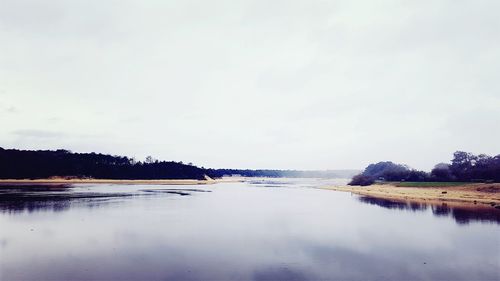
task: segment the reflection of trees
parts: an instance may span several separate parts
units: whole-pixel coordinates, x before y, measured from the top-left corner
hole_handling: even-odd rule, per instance
[[[9,213],[45,211],[61,212],[75,206],[82,206],[86,208],[97,208],[109,203],[116,203],[117,199],[147,196],[154,196],[177,195],[185,196],[190,195],[194,192],[212,192],[208,190],[198,189],[146,189],[135,192],[120,193],[104,192],[75,192],[69,187],[60,186],[60,187],[37,185],[39,186],[6,187],[0,190],[0,212]]]
[[[451,210],[446,203],[441,204],[443,205],[438,205],[432,206],[432,211],[434,215],[439,216],[448,216],[451,212]]]
[[[0,202],[0,212],[15,213],[28,211],[30,213],[40,211],[47,211],[60,212],[66,210],[70,208],[70,200],[63,200],[59,201],[14,201]]]
[[[431,208],[432,212],[435,216],[450,216],[459,224],[467,224],[471,222],[492,222],[500,224],[500,211],[494,208],[482,207],[469,207],[449,206],[448,204],[444,203],[438,205],[415,202],[398,201],[371,197],[361,196],[363,197],[359,197],[359,201],[367,204],[374,205],[389,209],[408,210],[415,212],[418,211],[425,211],[429,207]]]
[[[58,192],[45,192],[41,191],[35,192],[28,192],[12,189],[7,192],[3,191],[0,195],[0,212],[12,213],[23,212],[51,211],[55,212],[59,212],[67,210],[72,206],[77,205],[84,205],[88,208],[98,207],[114,198],[129,197],[134,195],[132,194],[104,193],[80,193]]]
[[[462,208],[456,207],[450,208],[444,203],[439,206],[432,206],[432,210],[434,215],[439,216],[446,216],[450,215],[454,218],[457,223],[462,224],[467,224],[471,222],[477,221],[488,222],[495,222],[500,223],[500,211],[493,208]]]
[[[30,212],[28,213],[43,211],[59,212],[69,210],[71,206],[79,205],[83,205],[88,208],[98,207],[105,203],[109,202],[110,198],[92,198],[66,197],[56,197],[52,196],[44,197],[25,197],[21,196],[21,198],[12,200],[6,200],[6,198],[0,197],[0,212],[12,213],[25,212]]]
[[[415,202],[407,202],[397,201],[385,199],[370,197],[362,196],[364,197],[358,197],[361,202],[386,208],[391,209],[409,210],[414,211],[422,211],[426,209],[428,207],[424,204],[423,204]]]

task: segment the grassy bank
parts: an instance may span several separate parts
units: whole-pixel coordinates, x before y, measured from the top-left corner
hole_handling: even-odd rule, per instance
[[[387,182],[381,184],[388,184],[393,185],[399,187],[444,187],[461,186],[465,186],[470,184],[472,183],[466,182]]]

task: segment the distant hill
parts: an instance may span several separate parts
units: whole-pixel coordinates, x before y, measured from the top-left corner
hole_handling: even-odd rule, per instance
[[[37,179],[55,177],[91,178],[102,179],[204,179],[206,175],[214,178],[218,178],[228,175],[238,175],[246,177],[290,177],[297,178],[301,177],[310,178],[350,178],[361,171],[355,170],[336,170],[314,171],[286,170],[277,170],[223,169],[210,169],[200,168],[193,165],[180,162],[154,160],[150,157],[141,162],[125,156],[115,156],[98,153],[76,153],[66,150],[28,150],[4,149],[0,147],[0,179]]]

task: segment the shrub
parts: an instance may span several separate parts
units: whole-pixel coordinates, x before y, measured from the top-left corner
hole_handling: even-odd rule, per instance
[[[363,174],[359,174],[355,176],[354,176],[350,182],[347,184],[350,185],[367,186],[373,184],[375,181],[373,177],[364,175]]]

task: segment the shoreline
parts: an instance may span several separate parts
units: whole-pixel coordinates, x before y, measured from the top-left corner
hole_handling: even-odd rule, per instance
[[[61,179],[0,179],[0,187],[11,185],[60,185],[69,184],[67,185],[76,184],[113,184],[136,185],[201,185],[214,184],[220,182],[224,182],[223,180],[211,179],[200,180],[192,179],[166,179],[146,180],[140,179],[136,180],[112,179]]]
[[[489,205],[500,210],[500,184],[495,183],[493,184],[471,184],[455,186],[425,187],[399,187],[392,184],[379,184],[361,187],[362,186],[340,186],[324,187],[321,189],[348,192],[359,195],[383,199],[415,201],[432,204],[437,204],[445,202],[452,202],[456,204],[468,205],[473,204],[480,204]]]

